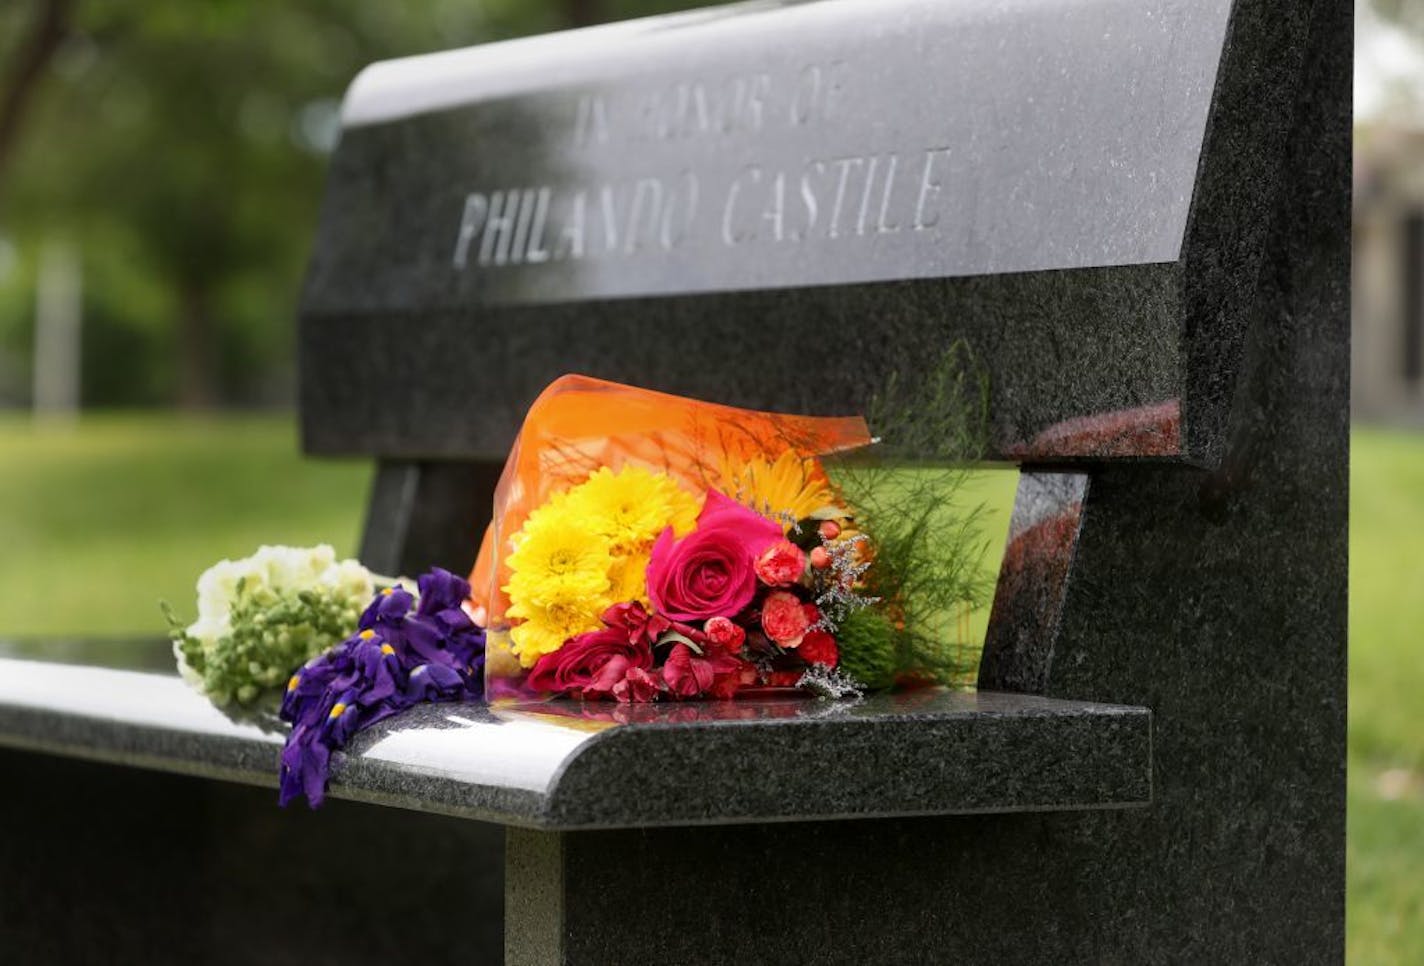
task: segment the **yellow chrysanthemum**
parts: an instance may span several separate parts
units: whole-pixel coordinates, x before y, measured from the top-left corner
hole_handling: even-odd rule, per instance
[[[610,597],[616,602],[637,601],[647,607],[649,603],[647,592],[646,570],[650,560],[650,552],[640,552],[614,558],[609,574],[611,586]]]
[[[698,501],[666,474],[652,472],[639,466],[629,465],[615,473],[605,467],[593,472],[587,480],[569,492],[567,507],[580,517],[582,523],[608,540],[615,554],[636,553],[648,547],[665,528],[671,525],[680,537],[694,528],[699,509]]]
[[[531,517],[514,540],[515,549],[507,560],[511,573],[510,587],[505,590],[512,595],[540,600],[558,595],[592,595],[606,592],[610,549],[608,541],[585,525],[566,502],[558,508],[545,508]]]
[[[758,458],[742,461],[724,459],[722,463],[720,489],[729,496],[763,514],[776,519],[805,519],[841,505],[818,460],[800,458],[789,448],[774,462]]]
[[[553,497],[530,515],[511,542],[513,551],[506,560],[510,575],[504,591],[508,595],[511,648],[523,667],[532,667],[539,657],[559,649],[572,636],[601,627],[600,617],[614,602],[646,601],[646,569],[652,542],[670,525],[681,536],[694,529],[700,503],[668,476],[630,465],[616,474],[604,468],[591,474],[587,481]]]
[[[573,598],[555,602],[547,606],[529,603],[512,606],[508,613],[522,621],[510,629],[511,648],[524,668],[531,668],[540,657],[558,650],[573,636],[601,627],[600,616],[608,605],[606,600],[594,598]]]

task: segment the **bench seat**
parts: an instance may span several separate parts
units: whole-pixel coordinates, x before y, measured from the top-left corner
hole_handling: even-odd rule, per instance
[[[662,704],[631,708],[566,702],[504,707],[475,704],[423,705],[358,735],[332,779],[332,796],[525,828],[567,830],[886,816],[1106,808],[1145,805],[1151,800],[1151,714],[1147,709],[1002,693],[923,690],[844,702],[775,697],[726,703]],[[100,663],[87,663],[83,650],[57,648],[71,663],[28,659],[17,646],[0,651],[0,746],[273,787],[285,725],[232,719],[192,691],[173,673],[158,672],[167,643],[148,642],[108,648]]]

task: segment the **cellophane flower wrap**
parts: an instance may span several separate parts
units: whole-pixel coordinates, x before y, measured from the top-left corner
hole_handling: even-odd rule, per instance
[[[822,458],[866,446],[872,441],[864,419],[796,416],[738,409],[570,375],[552,384],[532,405],[497,486],[494,514],[471,579],[476,613],[487,626],[486,698],[490,699],[556,696],[628,702],[732,697],[755,688],[803,686],[809,678],[833,690],[838,686],[837,626],[852,612],[872,602],[860,592],[874,552],[822,465]]]

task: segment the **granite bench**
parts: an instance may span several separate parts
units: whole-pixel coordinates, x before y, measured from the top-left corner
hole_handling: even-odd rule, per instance
[[[349,89],[299,324],[304,449],[379,461],[361,557],[384,573],[470,567],[503,455],[531,398],[554,377],[571,370],[738,405],[820,414],[859,409],[892,371],[913,391],[927,361],[961,339],[989,369],[991,460],[1021,473],[976,693],[913,691],[848,703],[779,700],[638,708],[430,706],[371,729],[348,750],[320,813],[274,807],[278,726],[230,719],[180,684],[161,645],[10,644],[0,654],[1,960],[6,962],[1021,963],[1340,961],[1343,948],[1351,5],[1343,0],[962,1],[818,0],[739,5],[373,65]]]

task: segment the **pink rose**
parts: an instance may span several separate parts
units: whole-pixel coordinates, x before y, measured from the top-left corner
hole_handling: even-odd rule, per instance
[[[698,621],[717,616],[732,616],[750,604],[757,590],[755,560],[768,546],[782,538],[780,526],[714,491],[709,492],[696,529],[682,540],[676,540],[672,528],[665,530],[654,546],[647,572],[648,593],[656,612],[675,621]]]
[[[750,556],[754,559],[771,544],[784,537],[782,526],[715,490],[709,490],[697,522],[697,530],[716,529],[727,529],[737,535],[743,542]]]
[[[705,634],[711,642],[731,652],[739,651],[746,639],[746,633],[744,629],[726,617],[716,616],[707,621],[705,627]]]
[[[806,605],[791,592],[777,591],[768,595],[762,605],[761,625],[768,638],[783,648],[795,648],[799,646],[813,623],[820,616],[813,605]]]
[[[529,687],[540,691],[562,693],[578,693],[593,696],[611,693],[617,682],[623,680],[630,668],[651,669],[653,662],[651,646],[646,640],[630,641],[628,631],[616,626],[578,635],[567,642],[558,650],[541,657],[532,670],[528,679]]]
[[[772,587],[786,587],[800,580],[806,570],[807,556],[799,547],[787,540],[783,539],[771,545],[757,559],[756,572],[759,579],[765,584]]]

